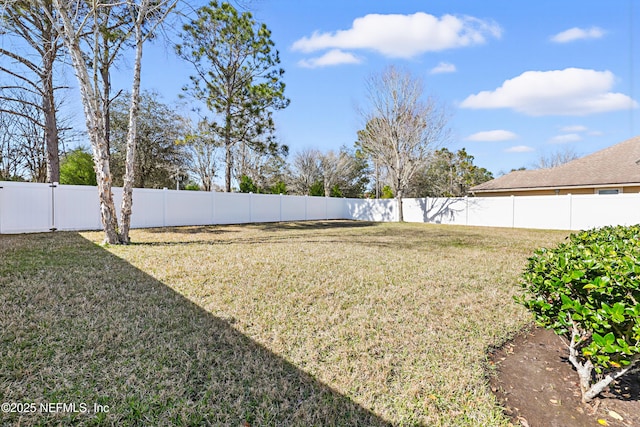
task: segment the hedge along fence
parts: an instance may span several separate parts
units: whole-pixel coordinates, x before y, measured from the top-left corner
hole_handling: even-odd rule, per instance
[[[134,202],[132,220],[132,228],[241,223],[342,219],[384,222],[397,220],[397,202],[393,200],[347,199],[299,196],[144,189],[134,189]],[[404,215],[407,222],[506,227],[577,230],[609,225],[628,225],[640,223],[640,194],[537,196],[474,198],[429,198],[404,200]],[[97,188],[88,186],[56,185],[32,183],[0,182],[0,234],[50,231],[48,230],[97,230],[102,228],[99,213]],[[120,205],[122,190],[114,187],[116,208]]]

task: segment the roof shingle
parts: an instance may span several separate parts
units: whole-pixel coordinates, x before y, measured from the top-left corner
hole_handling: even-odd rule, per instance
[[[640,184],[640,136],[639,136],[583,157],[553,168],[532,170],[515,171],[495,179],[471,188],[472,192],[494,191],[522,189],[533,189],[569,187]]]

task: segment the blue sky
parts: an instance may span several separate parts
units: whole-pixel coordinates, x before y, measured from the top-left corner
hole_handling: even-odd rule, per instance
[[[305,148],[336,149],[343,145],[351,146],[363,124],[356,107],[366,107],[365,80],[373,73],[380,73],[388,64],[403,68],[423,79],[426,91],[446,105],[452,116],[450,123],[454,136],[449,146],[452,151],[465,147],[477,164],[497,174],[524,166],[531,167],[540,156],[569,148],[582,156],[622,141],[640,132],[640,78],[640,4],[632,5],[633,0],[554,0],[521,1],[475,0],[350,0],[346,1],[256,0],[250,4],[254,17],[269,27],[280,54],[290,106],[276,115],[279,139],[295,152]],[[164,46],[157,44],[146,48],[143,66],[143,88],[158,90],[169,104],[176,101],[182,85],[187,83],[191,69]],[[113,81],[127,89],[130,71],[125,64]]]

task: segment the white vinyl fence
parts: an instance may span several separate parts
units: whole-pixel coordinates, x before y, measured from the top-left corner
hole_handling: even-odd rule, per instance
[[[140,228],[191,225],[228,224],[308,220],[345,219],[345,199],[315,197],[236,193],[227,193],[146,189],[134,189],[131,228]],[[97,188],[89,186],[57,185],[33,183],[0,182],[0,234],[38,232],[56,230],[97,230],[102,229]],[[113,188],[114,198],[118,215],[122,196],[122,188]]]
[[[482,226],[506,227],[540,229],[581,230],[609,225],[630,225],[640,223],[640,192],[631,194],[603,195],[523,196],[489,197],[409,199],[403,204],[405,221],[418,222]]]
[[[397,220],[398,211],[396,200],[347,199],[316,197],[144,189],[134,189],[132,228],[191,225],[229,224],[334,219],[345,219],[384,222]],[[640,193],[613,195],[523,196],[518,197],[405,199],[403,205],[405,220],[411,222],[526,228],[579,230],[608,225],[627,225],[640,223]],[[0,234],[35,232],[55,230],[97,230],[102,228],[100,220],[97,187],[7,182],[0,182]],[[114,188],[115,201],[118,212],[122,193],[121,188]]]

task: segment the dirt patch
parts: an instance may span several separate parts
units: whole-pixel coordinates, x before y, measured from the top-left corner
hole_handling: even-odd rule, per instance
[[[619,382],[606,391],[590,405],[585,405],[581,401],[577,374],[567,358],[568,354],[567,347],[560,338],[552,331],[537,328],[521,334],[501,348],[493,353],[490,362],[497,370],[490,380],[491,388],[505,408],[505,413],[511,417],[515,425],[534,427],[557,427],[614,426],[640,426],[640,375],[636,373],[622,378]]]

